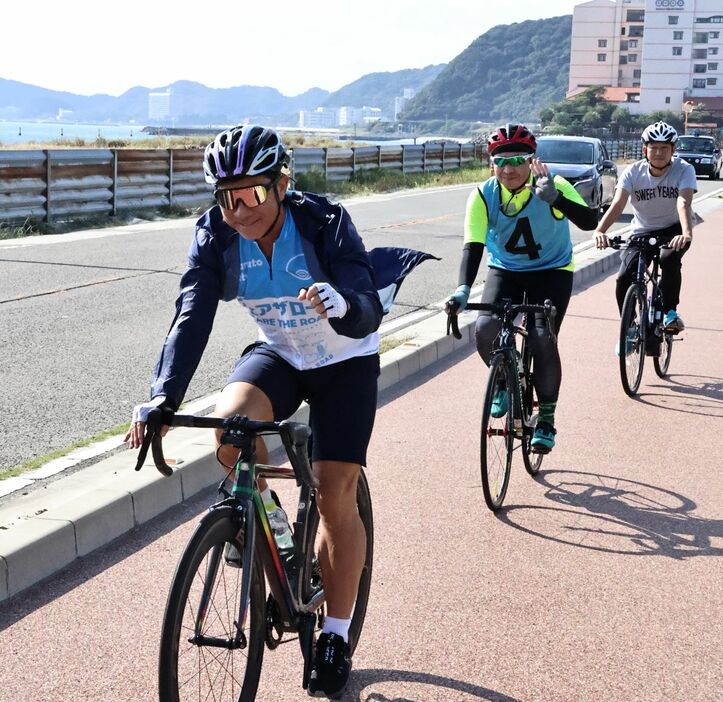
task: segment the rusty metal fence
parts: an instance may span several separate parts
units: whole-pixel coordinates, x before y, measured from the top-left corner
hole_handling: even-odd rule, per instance
[[[85,217],[110,217],[125,213],[177,207],[183,209],[204,208],[212,204],[211,191],[203,178],[201,149],[140,150],[126,149],[90,149],[60,150],[0,150],[0,224],[12,224],[33,221],[47,222]],[[423,144],[414,145],[318,149],[298,148],[292,151],[292,171],[294,175],[316,171],[329,181],[348,181],[361,171],[372,169],[394,169],[404,173],[430,173],[456,169],[476,163],[482,155],[482,146],[470,144]]]

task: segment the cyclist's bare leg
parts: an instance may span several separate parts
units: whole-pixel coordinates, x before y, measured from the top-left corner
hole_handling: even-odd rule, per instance
[[[243,382],[234,382],[227,385],[220,394],[213,416],[229,417],[236,414],[243,415],[258,421],[272,421],[274,417],[271,403],[266,394],[257,387],[249,383]],[[233,466],[238,454],[237,449],[229,445],[224,445],[219,452],[219,457],[225,466]],[[258,463],[268,463],[268,452],[263,439],[259,437],[256,444],[256,457]],[[216,447],[220,445],[221,430],[216,430]],[[261,490],[265,489],[267,484],[265,479],[259,479],[259,486]]]
[[[366,534],[356,506],[357,482],[360,468],[358,464],[333,461],[319,461],[314,463],[314,472],[319,481],[317,500],[320,517],[320,531],[321,541],[319,554],[324,582],[328,616],[347,620],[351,615],[365,558],[366,546]]]

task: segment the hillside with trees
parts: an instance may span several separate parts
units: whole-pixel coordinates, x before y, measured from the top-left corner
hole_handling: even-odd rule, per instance
[[[403,95],[404,89],[410,88],[418,92],[434,80],[447,64],[437,64],[418,69],[406,69],[393,72],[380,72],[367,74],[329,95],[322,106],[327,107],[356,106],[354,107],[372,106],[381,108],[384,114],[390,116],[394,114],[394,98]]]
[[[438,76],[409,103],[403,113],[402,118],[410,121],[433,120],[501,121],[509,119],[534,122],[540,109],[564,97],[568,85],[571,29],[571,15],[558,17],[497,26],[479,37],[440,72]]]

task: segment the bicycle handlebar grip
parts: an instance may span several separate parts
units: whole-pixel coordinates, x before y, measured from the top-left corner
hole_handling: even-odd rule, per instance
[[[171,467],[168,466],[163,455],[162,444],[162,437],[160,434],[160,430],[163,425],[171,425],[173,421],[173,412],[168,409],[159,408],[153,409],[149,414],[146,426],[146,434],[140,449],[135,469],[136,471],[140,470],[145,461],[149,447],[152,449],[152,454],[155,466],[164,476],[170,476],[173,472]]]
[[[163,456],[163,438],[157,431],[151,440],[151,450],[153,454],[153,461],[158,469],[158,472],[166,476],[173,475],[173,468],[166,463],[166,460]]]
[[[451,299],[447,303],[448,307],[446,335],[450,335],[450,330],[456,339],[461,339],[462,337],[458,324],[458,317],[457,312],[459,308],[459,305],[456,300]]]

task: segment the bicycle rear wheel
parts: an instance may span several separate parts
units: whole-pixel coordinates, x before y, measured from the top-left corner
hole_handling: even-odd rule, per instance
[[[523,419],[521,449],[525,468],[530,475],[534,477],[539,471],[545,454],[531,452],[531,445],[537,417],[538,402],[534,386],[534,379],[533,360],[530,352],[526,347],[523,359],[528,370],[524,374],[525,387],[522,394],[523,402]]]
[[[641,381],[645,357],[645,342],[646,302],[642,293],[637,285],[631,285],[626,294],[623,305],[620,326],[618,351],[620,375],[623,388],[626,393],[632,397],[637,393]]]
[[[188,544],[176,569],[166,607],[162,629],[159,663],[159,698],[161,702],[198,702],[209,699],[227,702],[252,702],[256,697],[264,650],[265,628],[265,586],[260,558],[255,554],[246,615],[241,627],[241,645],[237,640],[243,569],[230,566],[224,559],[224,544],[233,543],[239,551],[243,550],[242,538],[238,540],[239,522],[233,520],[230,506],[211,510],[201,521]]]
[[[360,470],[357,486],[357,507],[366,535],[366,547],[364,565],[361,573],[357,595],[352,612],[349,636],[350,653],[353,655],[360,638],[366,614],[372,577],[374,544],[373,517],[371,498],[368,484],[364,471]],[[318,530],[319,526],[319,513],[314,499],[309,510],[308,546],[305,550],[306,561],[304,571],[306,578],[302,585],[302,600],[307,603],[323,586],[321,568],[318,555],[320,546]],[[319,623],[324,620],[322,615]]]
[[[503,503],[509,481],[512,457],[512,446],[514,433],[513,422],[513,409],[512,380],[506,360],[503,355],[496,355],[491,361],[483,408],[481,430],[480,453],[482,484],[485,502],[490,510],[497,511]],[[496,397],[503,402],[497,402],[493,411],[493,402]],[[504,408],[504,414],[499,413]]]
[[[660,350],[660,355],[654,358],[654,366],[656,374],[661,378],[664,378],[667,374],[669,368],[672,352],[673,340],[671,335],[664,332]]]

